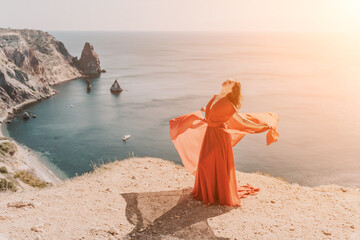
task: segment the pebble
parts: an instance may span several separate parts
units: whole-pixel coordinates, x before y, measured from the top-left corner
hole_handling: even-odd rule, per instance
[[[32,227],[31,230],[35,232],[44,232],[44,228],[43,230],[44,224],[42,223],[40,224],[38,224]]]
[[[108,231],[108,233],[112,234],[113,235],[121,234],[120,233],[120,232],[116,227],[112,226]]]
[[[35,239],[36,240],[42,240],[43,239],[40,235],[36,234]]]

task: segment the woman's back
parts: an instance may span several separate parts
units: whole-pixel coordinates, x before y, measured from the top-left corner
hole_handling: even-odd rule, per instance
[[[205,119],[215,124],[219,124],[227,122],[232,115],[233,115],[236,110],[235,107],[230,100],[225,97],[222,98],[218,100],[212,105],[217,95],[214,95],[213,97],[208,103],[205,110]]]

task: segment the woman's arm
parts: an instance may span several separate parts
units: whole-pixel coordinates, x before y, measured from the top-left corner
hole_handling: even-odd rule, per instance
[[[246,126],[250,128],[258,128],[260,130],[264,129],[268,129],[269,127],[266,123],[260,124],[253,123],[253,122],[241,117],[239,113],[237,112],[236,111],[233,115],[233,116],[237,121]]]

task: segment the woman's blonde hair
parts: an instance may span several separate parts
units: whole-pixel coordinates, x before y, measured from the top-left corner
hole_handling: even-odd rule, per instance
[[[229,92],[226,96],[234,105],[237,109],[240,109],[242,105],[243,97],[241,93],[241,85],[239,81],[235,79],[230,79],[235,82],[232,88],[231,92]]]

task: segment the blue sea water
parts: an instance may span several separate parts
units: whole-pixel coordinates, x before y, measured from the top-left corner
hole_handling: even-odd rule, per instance
[[[278,131],[280,135],[278,142],[266,146],[266,133],[248,135],[234,147],[235,169],[246,172],[258,171],[282,178],[288,181],[310,186],[334,183],[346,186],[360,185],[360,102],[360,55],[359,36],[347,36],[311,34],[255,33],[208,33],[124,32],[49,32],[62,41],[72,55],[79,56],[86,41],[92,43],[100,58],[102,68],[107,70],[97,79],[91,79],[92,89],[88,94],[85,80],[79,79],[54,86],[58,94],[39,103],[28,106],[25,110],[37,115],[37,119],[22,120],[20,116],[6,126],[9,136],[37,152],[51,164],[61,178],[70,178],[92,170],[92,163],[106,162],[133,156],[146,156],[157,157],[182,163],[170,139],[168,123],[170,119],[195,111],[206,105],[213,95],[219,93],[221,83],[228,78],[237,78],[241,82],[244,102],[240,112],[276,112],[279,116]],[[110,93],[109,89],[116,78],[125,90],[117,96]],[[121,141],[124,134],[131,134],[131,138],[126,142]],[[239,179],[245,184],[246,179]]]

